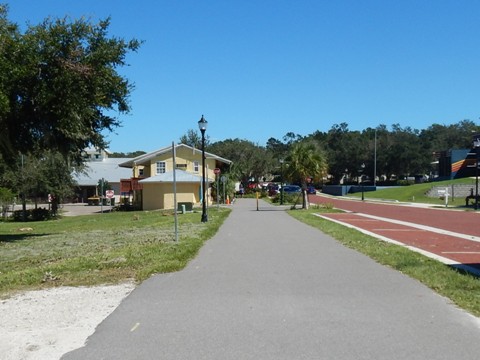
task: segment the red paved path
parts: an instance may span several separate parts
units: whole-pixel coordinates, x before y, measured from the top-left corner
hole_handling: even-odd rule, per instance
[[[389,219],[398,220],[467,235],[480,236],[479,213],[454,210],[425,208],[398,204],[385,204],[319,196],[310,196],[310,203],[331,203],[336,208],[352,212],[345,214],[329,214],[328,217],[370,232],[437,255],[475,268],[480,269],[480,242],[449,235],[408,226],[366,217],[359,214],[367,214]]]
[[[480,213],[472,211],[462,211],[456,210],[424,208],[411,206],[360,201],[311,195],[309,198],[311,203],[329,203],[333,204],[335,208],[356,212],[364,213],[394,219],[420,224],[469,235],[480,236]]]

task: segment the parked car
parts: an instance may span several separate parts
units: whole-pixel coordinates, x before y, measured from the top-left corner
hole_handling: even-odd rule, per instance
[[[274,196],[278,194],[280,190],[279,185],[272,183],[270,184],[269,184],[267,188],[268,190],[268,196]]]
[[[310,194],[316,194],[316,189],[312,186],[308,186],[307,189],[307,193]]]
[[[285,185],[283,188],[283,192],[286,194],[297,193],[301,192],[301,187],[297,185]]]

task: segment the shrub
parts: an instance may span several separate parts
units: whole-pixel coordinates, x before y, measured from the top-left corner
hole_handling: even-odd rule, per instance
[[[301,193],[284,193],[283,203],[286,204],[301,204],[302,202]],[[271,199],[272,203],[280,203],[280,193],[276,195]]]
[[[36,209],[30,209],[26,210],[25,219],[27,221],[41,221],[48,220],[52,218],[51,213],[48,209],[44,208],[38,208]],[[16,221],[23,221],[23,210],[16,210],[13,214],[13,220]]]
[[[293,203],[295,204],[302,203],[302,194],[300,193],[291,193],[289,194],[284,194],[284,202],[287,203]]]
[[[406,186],[413,185],[414,183],[414,181],[412,180],[398,180],[397,183],[397,185],[402,186]]]

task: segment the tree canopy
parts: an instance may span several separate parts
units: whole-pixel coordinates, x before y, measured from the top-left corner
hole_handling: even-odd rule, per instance
[[[126,55],[140,47],[141,42],[135,39],[129,40],[108,36],[110,22],[108,18],[95,23],[83,18],[77,20],[48,18],[37,25],[28,25],[23,33],[18,25],[8,20],[8,6],[0,4],[0,184],[21,196],[24,205],[27,196],[35,198],[51,192],[57,200],[71,195],[74,184],[72,174],[74,170],[81,171],[84,159],[82,155],[84,149],[91,146],[102,149],[108,145],[104,135],[121,125],[117,115],[130,112],[129,97],[134,86],[117,70],[126,65]]]
[[[201,134],[198,130],[190,129],[189,129],[186,134],[182,135],[179,140],[180,143],[191,146],[192,147],[201,149],[202,147],[202,138]],[[205,135],[205,145],[206,149],[209,146],[210,142],[210,138],[207,133],[207,135]]]
[[[21,33],[17,25],[10,22],[7,17],[7,7],[0,5],[0,129],[0,154],[7,163],[11,163],[18,154],[40,154],[46,150],[57,152],[70,160],[80,163],[82,150],[89,146],[105,148],[106,142],[102,132],[111,131],[121,124],[115,114],[126,113],[130,110],[128,98],[133,86],[127,79],[118,73],[117,69],[126,65],[126,56],[128,52],[137,50],[141,43],[135,39],[127,41],[123,39],[108,36],[109,18],[94,24],[87,20],[47,19],[37,25],[30,25],[25,32]]]
[[[348,179],[357,181],[361,173],[372,180],[375,174],[384,176],[389,180],[394,174],[398,177],[412,175],[433,173],[435,170],[432,166],[434,152],[458,148],[472,148],[472,134],[480,132],[480,127],[470,120],[462,120],[456,124],[448,125],[433,124],[425,130],[419,130],[394,124],[388,129],[386,125],[380,125],[375,128],[368,128],[362,131],[350,130],[347,123],[334,124],[326,133],[318,131],[304,137],[289,131],[281,140],[271,137],[264,147],[247,140],[229,139],[213,143],[208,146],[209,151],[233,161],[231,168],[232,176],[246,184],[251,180],[260,182],[264,176],[273,180],[280,172],[280,160],[285,160],[285,164],[295,159],[296,164],[307,163],[314,157],[321,171],[315,171],[316,167],[305,166],[309,170],[290,171],[289,182],[301,184],[305,176],[312,176],[315,184],[320,185],[324,183],[338,183],[346,175]],[[182,139],[193,138],[191,134]],[[360,167],[365,163],[365,168]]]
[[[223,141],[217,142],[210,145],[209,144],[208,151],[232,161],[233,162],[230,168],[230,173],[239,180],[246,185],[253,179],[254,182],[261,181],[262,177],[269,174],[273,168],[273,163],[271,155],[267,152],[265,148],[257,145],[247,140],[233,139],[228,139]]]

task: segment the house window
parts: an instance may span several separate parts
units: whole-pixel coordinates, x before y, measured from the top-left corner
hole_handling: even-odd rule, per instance
[[[199,172],[199,163],[198,161],[195,161],[193,162],[194,172]]]
[[[142,168],[138,170],[138,174],[139,176],[143,176],[144,174],[144,169]]]
[[[158,161],[156,164],[156,174],[161,174],[166,172],[166,163],[162,161]]]
[[[185,170],[187,169],[187,164],[176,164],[176,168],[178,169]]]

